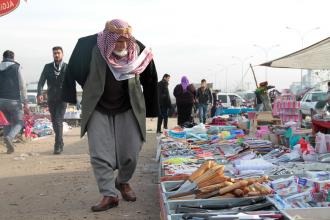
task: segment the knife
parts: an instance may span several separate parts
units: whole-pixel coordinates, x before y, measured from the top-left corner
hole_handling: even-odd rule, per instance
[[[172,198],[176,197],[180,197],[178,195],[182,194],[182,193],[194,191],[194,193],[198,193],[198,189],[201,187],[201,183],[208,185],[212,184],[212,180],[214,180],[214,177],[221,176],[223,175],[224,170],[224,166],[220,165],[217,165],[210,168],[210,169],[200,176],[195,179],[193,183],[190,183],[190,185],[187,185],[180,190],[182,191],[177,191],[176,193],[172,195]]]
[[[202,205],[197,206],[187,205],[179,205],[182,207],[189,208],[193,208],[203,210],[217,210],[235,208],[233,207],[247,206],[256,204],[267,201],[265,197],[258,197],[256,198],[245,198],[239,201],[231,202],[229,202],[225,204],[220,204]]]
[[[179,193],[180,193],[193,190],[194,189],[198,186],[197,185],[194,181],[199,177],[202,175],[209,169],[216,164],[215,163],[214,161],[206,161],[195,171],[194,171],[188,179],[188,180],[185,181],[176,192]]]

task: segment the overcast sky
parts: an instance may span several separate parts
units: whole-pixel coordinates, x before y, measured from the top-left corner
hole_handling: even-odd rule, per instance
[[[254,65],[264,62],[266,58],[264,50],[252,45],[256,44],[264,48],[269,48],[276,44],[280,46],[270,49],[268,55],[269,59],[277,58],[300,49],[302,41],[299,32],[304,35],[304,47],[330,36],[329,13],[330,1],[318,0],[189,0],[98,0],[91,1],[82,0],[28,0],[26,4],[23,0],[18,9],[11,13],[0,18],[0,47],[1,53],[8,48],[16,53],[16,60],[22,64],[24,74],[27,81],[37,81],[44,65],[52,61],[52,53],[51,48],[56,45],[61,45],[64,49],[65,61],[68,61],[78,38],[102,31],[106,21],[116,18],[120,18],[129,22],[133,28],[133,35],[153,50],[159,78],[165,73],[169,73],[172,77],[171,81],[172,87],[179,82],[182,75],[186,75],[193,82],[199,82],[201,78],[205,78],[209,81],[215,81],[215,85],[225,91],[226,77],[223,67],[228,67],[228,88],[233,89],[241,83],[242,69],[242,59],[245,73],[250,62]],[[283,69],[268,69],[268,81],[280,89],[287,88],[291,82],[300,81],[300,71]],[[265,80],[265,67],[255,67],[258,82]],[[252,72],[247,72],[244,81],[245,86],[254,87]],[[287,25],[298,30],[286,30]],[[317,27],[321,29],[309,31]]]

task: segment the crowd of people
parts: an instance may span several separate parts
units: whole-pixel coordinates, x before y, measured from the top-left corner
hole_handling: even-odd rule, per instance
[[[195,86],[189,82],[188,76],[183,76],[181,79],[181,83],[176,85],[173,92],[176,101],[177,115],[177,124],[180,126],[189,126],[189,124],[194,123],[194,119],[193,114],[194,109],[198,110],[198,114],[199,122],[205,124],[210,109],[209,106],[213,103],[212,100],[213,100],[212,93],[210,88],[208,88],[206,80],[204,79],[201,80],[201,86],[196,90]],[[158,82],[159,112],[157,124],[157,133],[161,133],[162,122],[164,122],[163,128],[167,129],[169,113],[172,107],[169,90],[168,88],[169,84],[170,76],[169,74],[165,74],[162,79],[162,80]]]

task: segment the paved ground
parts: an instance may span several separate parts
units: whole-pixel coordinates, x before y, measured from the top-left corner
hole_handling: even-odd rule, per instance
[[[79,128],[74,128],[65,135],[65,152],[61,155],[52,155],[53,136],[24,144],[18,144],[15,153],[10,155],[5,154],[5,148],[0,144],[0,220],[48,220],[52,219],[74,220],[95,219],[99,220],[144,219],[159,220],[159,201],[157,192],[158,188],[157,182],[158,166],[154,159],[156,150],[155,147],[155,127],[157,120],[153,120],[147,119],[147,126],[148,132],[147,141],[141,152],[138,165],[137,170],[131,184],[137,194],[138,202],[131,203],[121,200],[119,207],[102,213],[95,214],[90,211],[90,206],[98,202],[100,198],[92,171],[90,165],[86,138],[80,139],[79,134]],[[169,125],[174,125],[176,120],[171,120]]]

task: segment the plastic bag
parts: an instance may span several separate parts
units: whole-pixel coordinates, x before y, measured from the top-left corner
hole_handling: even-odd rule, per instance
[[[304,161],[317,161],[318,159],[318,157],[316,153],[312,152],[313,153],[303,153],[302,157]]]
[[[316,143],[315,149],[317,153],[327,153],[327,146],[326,141],[325,134],[324,134],[320,132],[319,131],[316,135],[315,141]]]
[[[199,124],[192,127],[191,132],[195,134],[204,134],[206,133],[206,129],[204,124],[202,123]]]

